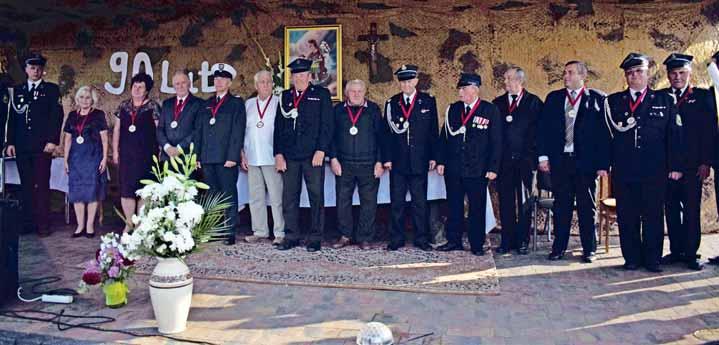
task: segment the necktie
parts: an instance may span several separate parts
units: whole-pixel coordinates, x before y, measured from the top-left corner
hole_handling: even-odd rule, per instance
[[[674,89],[674,93],[676,97],[677,101],[680,98],[681,94],[682,93],[680,89]]]
[[[519,95],[511,95],[512,102],[513,104],[516,100],[518,96]]]
[[[638,101],[641,96],[642,93],[638,91],[634,93],[634,97],[635,95],[634,100],[635,102]]]
[[[216,99],[216,104],[220,104],[219,103],[221,99],[221,97],[217,96]]]
[[[465,114],[468,115],[469,115],[469,114],[471,110],[470,106],[468,105],[466,105],[465,110]]]
[[[34,83],[32,83],[30,88],[29,92],[32,96],[32,94],[34,91],[36,87],[36,84]]]
[[[565,147],[573,144],[574,127],[575,123],[575,117],[570,117],[569,112],[573,110],[574,106],[567,100],[565,110]],[[571,90],[570,95],[571,99],[574,100],[576,96],[576,90]]]
[[[405,105],[410,105],[410,97],[405,97]]]
[[[178,103],[178,108],[181,108],[183,104],[183,100],[181,98]]]

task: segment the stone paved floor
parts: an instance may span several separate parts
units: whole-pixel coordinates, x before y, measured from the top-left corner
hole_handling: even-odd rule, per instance
[[[700,344],[719,339],[719,267],[707,267],[703,272],[692,272],[679,267],[667,267],[663,274],[653,274],[645,271],[625,272],[614,267],[622,263],[617,243],[612,242],[610,254],[600,253],[598,262],[589,265],[579,263],[577,251],[574,257],[556,263],[545,261],[547,243],[535,253],[525,256],[500,256],[496,258],[501,288],[500,296],[463,296],[326,288],[296,287],[265,284],[250,284],[212,280],[196,280],[188,330],[176,336],[225,344],[323,344],[354,344],[354,337],[362,324],[373,319],[390,325],[401,344]],[[177,344],[182,343],[158,338],[132,338],[124,335],[77,329],[60,332],[52,324],[0,319],[0,343],[19,344],[75,344],[83,342],[149,344]],[[104,309],[99,291],[83,296],[74,304],[65,308],[70,312],[114,316],[119,320],[103,327],[152,333],[155,325],[144,276],[138,276],[132,291],[130,306],[117,310]],[[704,235],[701,252],[707,255],[719,255],[719,235]],[[74,286],[81,271],[63,271],[66,286]],[[429,333],[433,334],[410,342],[406,340]],[[51,306],[46,308],[59,311],[63,306]],[[15,308],[26,308],[34,306],[25,304]]]

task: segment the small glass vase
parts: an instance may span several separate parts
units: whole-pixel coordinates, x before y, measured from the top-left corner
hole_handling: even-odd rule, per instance
[[[104,284],[103,286],[103,290],[105,297],[105,302],[107,307],[112,308],[121,308],[127,304],[127,296],[129,292],[129,289],[125,281],[113,281],[115,282]]]

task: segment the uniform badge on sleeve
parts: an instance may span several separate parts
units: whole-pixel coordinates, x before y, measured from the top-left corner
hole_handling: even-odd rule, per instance
[[[681,115],[679,114],[677,114],[676,117],[676,125],[681,127],[682,125]]]

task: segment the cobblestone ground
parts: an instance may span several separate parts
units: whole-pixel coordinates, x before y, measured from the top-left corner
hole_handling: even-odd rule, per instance
[[[214,280],[195,280],[195,292],[187,330],[176,337],[226,344],[353,344],[358,329],[369,320],[381,321],[391,326],[398,344],[700,344],[719,339],[719,268],[710,265],[700,272],[689,271],[682,267],[666,267],[663,274],[655,274],[644,271],[627,272],[617,269],[623,262],[614,236],[610,253],[601,253],[595,264],[581,264],[578,250],[564,261],[550,262],[546,260],[548,244],[542,241],[537,251],[525,256],[496,256],[501,288],[500,296],[464,296],[327,288],[295,287],[266,284],[251,284]],[[135,338],[126,335],[82,329],[58,331],[56,326],[48,323],[13,320],[0,317],[0,344],[69,344],[92,343],[175,344],[184,343],[155,337]],[[71,306],[44,306],[45,310],[59,311],[64,308],[69,313],[112,316],[118,320],[101,327],[129,330],[144,334],[154,334],[155,323],[144,276],[138,275],[132,288],[130,305],[114,311],[102,307],[102,297],[97,290],[82,296]],[[24,278],[58,272],[57,268],[42,263],[42,253],[31,253],[36,259],[22,274]],[[719,255],[719,235],[704,235],[701,251],[706,256]],[[64,286],[75,286],[80,270],[64,269]],[[15,304],[12,309],[38,308],[36,304]],[[573,247],[577,248],[578,240],[573,237]]]

